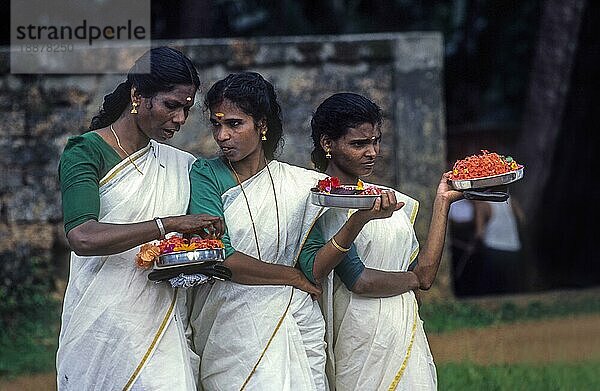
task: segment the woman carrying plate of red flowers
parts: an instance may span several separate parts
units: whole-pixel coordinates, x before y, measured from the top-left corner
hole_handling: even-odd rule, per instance
[[[246,72],[230,75],[214,84],[207,93],[205,103],[210,115],[214,138],[223,154],[215,159],[199,159],[192,168],[190,212],[224,216],[228,231],[222,237],[226,255],[224,263],[232,272],[232,280],[199,287],[191,317],[197,353],[201,356],[200,383],[204,390],[242,389],[265,390],[327,390],[325,371],[324,321],[318,305],[311,297],[321,294],[320,288],[310,283],[299,269],[294,267],[302,243],[312,225],[324,208],[310,204],[310,190],[323,174],[277,161],[274,155],[281,141],[283,131],[279,106],[273,86],[257,73]],[[367,221],[390,216],[398,206],[385,195],[372,210],[359,212],[345,225],[336,238],[343,242],[352,241]],[[344,254],[329,241],[315,263],[339,262]]]
[[[311,121],[313,144],[312,159],[318,170],[339,179],[340,186],[380,187],[391,192],[405,207],[387,219],[374,220],[367,223],[354,241],[337,241],[347,252],[347,256],[335,269],[335,279],[331,271],[334,267],[324,268],[314,261],[324,241],[339,237],[335,234],[341,225],[358,212],[350,209],[332,208],[319,218],[300,253],[300,265],[309,279],[316,282],[325,280],[323,305],[326,316],[329,366],[328,378],[338,391],[395,389],[402,390],[432,390],[437,388],[436,371],[418,312],[418,307],[413,290],[428,289],[434,281],[442,255],[449,205],[462,197],[462,193],[451,189],[448,183],[448,173],[443,175],[438,186],[429,233],[424,246],[420,248],[413,227],[418,208],[418,202],[405,194],[383,187],[362,182],[362,178],[372,173],[379,152],[382,116],[380,107],[359,94],[341,93],[329,97],[319,105]],[[348,270],[361,269],[356,278],[349,278]]]
[[[66,234],[72,250],[69,279],[65,295],[56,363],[58,390],[166,390],[196,390],[196,358],[188,346],[179,314],[177,290],[164,283],[156,284],[148,280],[148,271],[136,266],[135,259],[141,245],[158,239],[173,231],[204,236],[211,234],[220,235],[224,229],[222,220],[218,217],[203,215],[185,215],[189,199],[189,170],[194,160],[192,155],[162,143],[173,136],[185,122],[200,82],[192,62],[177,50],[163,47],[153,49],[137,60],[125,80],[112,93],[105,96],[102,110],[92,120],[89,132],[70,138],[62,155],[59,169]],[[140,257],[150,260],[158,254],[145,248]]]

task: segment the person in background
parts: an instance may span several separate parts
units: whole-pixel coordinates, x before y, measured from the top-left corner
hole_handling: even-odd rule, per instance
[[[521,242],[519,236],[518,224],[523,222],[524,216],[516,201],[511,197],[505,202],[475,202],[475,237],[482,243],[481,256],[481,270],[480,278],[483,282],[479,294],[517,292],[521,287],[519,276],[522,263],[521,256]]]

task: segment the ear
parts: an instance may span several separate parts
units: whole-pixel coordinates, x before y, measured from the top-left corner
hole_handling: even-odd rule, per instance
[[[268,127],[267,126],[267,121],[265,117],[263,117],[263,118],[256,122],[256,128],[260,131],[264,128]]]
[[[130,98],[131,102],[137,102],[139,105],[141,98],[141,97],[139,93],[137,91],[136,87],[132,86],[131,89],[130,94]]]
[[[327,148],[331,148],[332,146],[332,142],[331,138],[327,135],[321,135],[320,139],[320,143],[321,147],[323,150],[327,150]]]

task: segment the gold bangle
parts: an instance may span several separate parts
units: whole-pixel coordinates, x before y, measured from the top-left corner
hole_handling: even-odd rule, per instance
[[[338,250],[343,253],[347,252],[351,249],[349,248],[345,248],[338,244],[333,236],[330,240],[333,246]]]

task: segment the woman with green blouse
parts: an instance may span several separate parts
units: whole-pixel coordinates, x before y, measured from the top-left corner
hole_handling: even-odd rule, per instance
[[[169,232],[193,233],[202,235],[222,234],[224,227],[221,218],[207,215],[185,215],[189,198],[189,169],[194,160],[192,155],[161,143],[171,138],[185,122],[199,85],[197,72],[190,60],[178,51],[167,47],[159,47],[151,50],[137,60],[124,82],[105,98],[100,113],[92,119],[89,132],[70,138],[61,157],[59,170],[66,235],[72,249],[69,279],[65,295],[57,356],[57,381],[59,390],[122,389],[167,389],[196,390],[195,355],[188,347],[177,307],[177,291],[166,284],[155,284],[147,280],[148,271],[136,267],[135,256],[141,244],[162,238]]]

